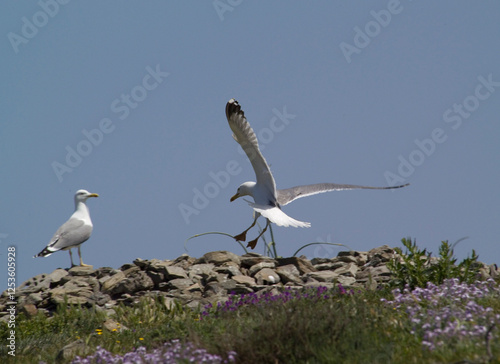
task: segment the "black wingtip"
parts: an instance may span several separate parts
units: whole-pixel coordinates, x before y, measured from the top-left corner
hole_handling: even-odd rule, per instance
[[[44,257],[50,255],[56,251],[52,251],[47,247],[46,247],[39,253],[33,256],[33,258],[42,257]]]
[[[410,185],[410,183],[405,183],[407,184],[396,186],[392,186],[388,188],[395,189],[405,187]]]
[[[237,113],[241,114],[243,116],[245,115],[241,109],[241,107],[238,102],[238,101],[233,98],[231,99],[230,99],[226,105],[226,117],[229,119],[232,114]]]

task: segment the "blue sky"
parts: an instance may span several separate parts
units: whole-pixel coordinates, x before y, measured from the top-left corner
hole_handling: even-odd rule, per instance
[[[452,242],[468,237],[455,248],[460,259],[475,249],[483,262],[500,262],[499,123],[500,87],[499,2],[443,1],[439,2],[395,1],[350,2],[330,1],[307,2],[226,0],[197,2],[165,1],[46,1],[2,2],[0,14],[1,36],[0,153],[2,192],[0,199],[0,259],[6,266],[8,246],[17,247],[17,285],[29,277],[69,266],[68,252],[59,252],[49,257],[33,259],[73,211],[73,193],[82,187],[101,196],[88,202],[94,224],[93,236],[81,247],[85,263],[117,268],[137,258],[173,259],[184,253],[184,240],[193,235],[214,230],[237,235],[252,222],[252,211],[243,200],[228,202],[241,182],[255,179],[252,167],[233,139],[224,112],[226,101],[236,97],[261,142],[262,151],[271,166],[279,189],[322,181],[380,186],[410,182],[412,186],[394,191],[340,191],[297,200],[283,209],[290,217],[313,224],[310,229],[273,228],[279,255],[288,256],[308,242],[323,241],[348,245],[353,250],[366,250],[385,244],[399,247],[401,238],[409,236],[435,253],[442,239]],[[244,251],[226,236],[209,235],[189,241],[188,254],[197,257],[214,250]],[[334,257],[341,248],[313,246],[302,251],[308,257]],[[252,240],[259,231],[253,229],[247,237]],[[261,240],[255,251],[264,252]],[[0,278],[7,283],[5,267]]]

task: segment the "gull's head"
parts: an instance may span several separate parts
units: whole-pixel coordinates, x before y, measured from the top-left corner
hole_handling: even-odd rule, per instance
[[[235,195],[231,197],[230,201],[232,202],[233,201],[240,197],[245,196],[252,196],[253,198],[253,190],[256,184],[255,182],[245,182],[239,186]]]
[[[85,202],[88,198],[93,197],[99,197],[99,195],[95,193],[91,193],[86,190],[80,189],[82,190],[78,190],[75,194],[75,202]]]

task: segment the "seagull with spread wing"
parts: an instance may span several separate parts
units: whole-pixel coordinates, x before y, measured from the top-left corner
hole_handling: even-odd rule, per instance
[[[88,240],[93,230],[93,225],[90,217],[89,210],[86,204],[86,200],[91,197],[98,197],[98,194],[89,192],[85,190],[78,190],[74,196],[75,210],[71,217],[58,229],[46,247],[41,252],[33,257],[46,257],[59,250],[68,250],[69,252],[71,263],[71,267],[75,266],[72,260],[72,255],[71,248],[77,247],[80,260],[80,266],[90,266],[83,263],[80,248],[81,244]]]
[[[270,223],[274,223],[279,226],[310,227],[310,223],[296,220],[284,213],[281,207],[299,198],[336,190],[365,189],[391,189],[404,187],[410,184],[387,187],[376,187],[342,184],[326,183],[298,186],[282,190],[276,189],[276,184],[269,167],[259,148],[257,137],[247,120],[239,104],[235,99],[230,99],[226,106],[226,116],[234,138],[240,145],[249,159],[255,172],[257,182],[245,182],[239,186],[235,195],[230,198],[231,202],[242,196],[250,196],[254,199],[253,203],[246,200],[255,212],[254,220],[250,227],[234,238],[239,241],[245,241],[247,232],[256,224],[258,217],[262,215],[266,218],[266,225],[257,237],[246,245],[254,249],[259,239],[267,229]]]

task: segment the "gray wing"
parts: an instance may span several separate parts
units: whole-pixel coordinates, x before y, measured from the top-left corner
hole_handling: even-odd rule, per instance
[[[281,190],[277,190],[277,199],[279,204],[283,206],[291,202],[296,199],[317,194],[326,192],[342,190],[363,189],[390,189],[401,188],[409,185],[409,183],[404,185],[395,186],[387,187],[375,187],[345,184],[323,183],[318,184],[304,185]]]
[[[79,245],[89,239],[93,229],[91,225],[85,225],[83,220],[72,218],[70,218],[67,222],[62,225],[56,232],[47,246],[38,254],[34,257],[43,256],[47,256],[59,250],[67,249],[71,247]]]
[[[230,127],[233,132],[233,138],[239,143],[249,159],[256,175],[257,183],[267,187],[274,197],[276,195],[276,188],[275,181],[271,173],[269,166],[260,151],[257,138],[246,118],[243,111],[237,101],[233,99],[230,99],[226,106],[226,116]]]

